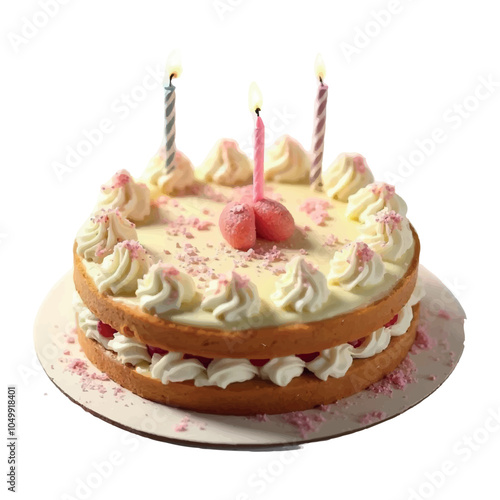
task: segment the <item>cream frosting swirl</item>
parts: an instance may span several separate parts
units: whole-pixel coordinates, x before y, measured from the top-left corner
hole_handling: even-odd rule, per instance
[[[407,206],[403,199],[395,193],[395,187],[388,184],[382,182],[378,183],[372,183],[360,189],[349,197],[346,209],[346,216],[354,220],[358,220],[364,223],[370,215],[374,215],[382,209],[387,208],[396,212],[403,216],[406,216]]]
[[[260,310],[261,302],[256,286],[247,278],[238,274],[234,271],[228,275],[222,275],[218,278],[211,281],[205,292],[205,296],[200,306],[204,310],[211,311],[216,318],[230,322],[239,321],[257,316]]]
[[[389,329],[392,336],[400,336],[407,332],[413,318],[413,311],[412,306],[411,301],[405,305],[398,314],[397,320]],[[417,297],[412,296],[414,300]]]
[[[196,176],[206,182],[214,182],[221,185],[230,186],[243,185],[251,182],[253,174],[253,167],[252,162],[244,152],[239,147],[236,141],[227,139],[223,139],[216,143],[202,164],[196,170]]]
[[[298,377],[303,373],[305,366],[305,362],[300,358],[296,356],[286,356],[272,359],[260,368],[260,377],[265,380],[270,380],[275,384],[282,387],[288,385],[293,378]]]
[[[341,153],[334,161],[322,174],[322,178],[324,189],[329,197],[340,201],[347,202],[349,196],[355,193],[361,188],[374,181],[373,175],[366,163],[366,159],[362,156],[356,153]]]
[[[299,183],[307,181],[309,177],[311,162],[308,154],[296,140],[287,135],[278,139],[266,152],[264,166],[266,179],[272,181],[288,183]]]
[[[198,387],[215,385],[224,389],[230,384],[238,382],[242,382],[253,379],[258,373],[258,368],[251,364],[249,360],[245,359],[222,358],[211,361],[207,368],[206,373],[202,373],[195,379],[194,384]]]
[[[95,340],[106,349],[109,349],[108,345],[112,337],[105,337],[100,334],[98,330],[99,319],[85,306],[78,293],[75,290],[73,298],[73,306],[78,316],[77,319],[78,325],[87,338]]]
[[[142,177],[146,182],[150,188],[157,196],[160,194],[169,195],[183,191],[187,189],[193,185],[195,181],[194,172],[194,167],[188,158],[180,151],[176,151],[175,158],[175,168],[169,173],[166,172],[165,163],[165,148],[163,147],[150,161]]]
[[[194,380],[201,374],[205,372],[205,368],[199,360],[193,358],[185,359],[183,353],[169,352],[163,355],[157,353],[153,354],[150,369],[151,376],[156,379],[160,379],[163,384],[170,382],[182,382],[188,380]]]
[[[318,357],[306,364],[307,369],[314,373],[316,377],[324,381],[330,377],[339,378],[344,376],[352,364],[353,360],[352,355],[352,346],[349,344],[342,344],[329,349],[327,349],[322,351]]]
[[[77,254],[83,256],[86,260],[100,263],[103,259],[113,251],[114,247],[118,242],[126,240],[137,240],[137,232],[134,224],[122,216],[120,212],[116,209],[100,210],[84,224],[77,234],[76,241],[77,245],[76,250]]]
[[[122,216],[134,221],[143,221],[150,213],[150,190],[145,184],[136,182],[127,170],[119,170],[111,179],[108,183],[102,186],[98,202],[99,208],[112,209],[117,209],[121,212]]]
[[[129,363],[135,366],[142,362],[150,363],[151,359],[146,345],[139,342],[133,338],[127,337],[119,333],[115,333],[113,338],[108,344],[108,348],[116,353],[119,361],[125,364]]]
[[[114,252],[103,260],[101,268],[101,274],[96,277],[96,282],[99,292],[104,293],[110,293],[114,295],[131,295],[136,292],[138,284],[138,280],[142,278],[149,269],[151,263],[151,259],[144,248],[137,241],[126,240],[117,244],[114,248]]]
[[[167,264],[159,262],[152,266],[142,279],[138,279],[138,284],[136,295],[139,299],[139,303],[141,308],[154,314],[163,314],[173,310],[179,310],[183,304],[191,303],[195,296],[196,290],[194,281],[190,276]]]
[[[327,281],[323,273],[316,269],[301,256],[297,256],[285,265],[285,272],[276,283],[276,290],[271,296],[272,301],[279,307],[286,309],[291,309],[297,312],[315,312],[322,308],[329,296],[329,291],[327,285]]]
[[[384,261],[391,262],[399,262],[406,253],[413,245],[413,236],[408,219],[399,214],[386,208],[376,214],[369,216],[362,228],[362,234],[359,239],[367,243],[369,247],[380,255]]]
[[[371,357],[385,350],[389,344],[391,339],[391,329],[389,328],[382,327],[369,335],[363,343],[363,344],[356,348],[352,348],[351,354],[353,358],[366,358]]]
[[[340,250],[335,252],[334,256],[330,262],[330,272],[328,276],[328,285],[333,286],[337,285],[349,291],[356,287],[364,288],[376,285],[383,281],[385,272],[385,268],[381,256],[371,250],[365,242],[350,242]]]

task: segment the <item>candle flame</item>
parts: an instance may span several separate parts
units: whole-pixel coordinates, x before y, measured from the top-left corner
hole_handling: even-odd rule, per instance
[[[317,54],[315,62],[315,72],[317,76],[320,80],[324,80],[326,73],[326,69],[323,58],[322,58],[321,54]]]
[[[263,99],[262,94],[259,88],[255,82],[252,82],[249,88],[249,92],[248,99],[250,111],[254,112],[258,109],[262,109]]]
[[[173,50],[169,55],[167,60],[165,73],[164,78],[164,83],[170,83],[170,77],[177,78],[182,74],[182,68],[180,52],[179,50]]]

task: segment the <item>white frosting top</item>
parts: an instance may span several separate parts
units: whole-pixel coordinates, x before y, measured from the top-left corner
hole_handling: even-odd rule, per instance
[[[154,198],[158,197],[160,194],[169,195],[180,192],[192,186],[195,180],[194,175],[194,167],[188,158],[180,151],[176,151],[175,158],[175,168],[171,172],[167,174],[165,164],[166,157],[164,146],[150,161],[142,177],[151,189]]]
[[[201,304],[201,308],[208,311],[212,311],[214,317],[229,322],[241,321],[243,319],[251,318],[259,314],[261,303],[256,286],[245,277],[238,274],[234,272],[227,275],[222,275],[217,279],[212,280],[206,290],[204,299]]]
[[[204,372],[205,368],[199,360],[193,358],[187,359],[183,359],[184,354],[175,352],[169,352],[163,355],[157,353],[153,354],[150,370],[152,377],[161,380],[164,385],[170,382],[181,382],[194,379]]]
[[[284,387],[289,384],[292,379],[299,376],[303,373],[305,366],[305,362],[300,358],[294,355],[292,356],[281,357],[272,359],[260,368],[260,377],[265,380],[270,380],[277,385]]]
[[[369,216],[361,229],[362,233],[359,239],[367,243],[369,247],[382,256],[382,260],[390,262],[400,262],[403,258],[408,250],[413,246],[413,236],[408,219],[386,208],[374,215]]]
[[[268,180],[273,180],[277,182],[292,183],[299,183],[307,181],[309,177],[311,162],[308,154],[296,140],[286,135],[277,140],[265,153],[264,167],[265,171],[265,178]]]
[[[374,180],[373,174],[367,165],[364,157],[356,153],[341,153],[334,161],[322,174],[322,178],[324,189],[329,197],[335,199],[346,202],[349,196],[355,193],[360,189],[370,183]]]
[[[368,247],[367,243],[359,242],[352,242],[343,247],[340,251],[335,252],[334,256],[331,261],[331,269],[328,278],[328,285],[333,286],[338,285],[347,290],[352,290],[357,286],[361,288],[377,285],[383,281],[385,272],[385,268],[381,257]]]
[[[150,213],[150,190],[145,184],[135,182],[130,173],[126,170],[119,170],[111,179],[108,183],[102,186],[98,202],[99,208],[112,209],[117,209],[121,212],[122,216],[134,221],[143,221]]]
[[[209,365],[205,373],[200,374],[194,381],[196,387],[216,385],[224,390],[230,384],[238,382],[243,382],[251,379],[258,375],[258,369],[246,359],[221,358],[213,360]]]
[[[134,224],[122,216],[118,209],[100,210],[85,223],[79,231],[76,238],[77,247],[76,248],[77,254],[81,255],[87,260],[97,262],[102,262],[103,258],[111,253],[118,242],[125,240],[137,240],[137,232]]]
[[[285,309],[290,308],[298,312],[307,311],[314,312],[322,308],[329,296],[326,278],[322,272],[318,270],[311,264],[307,262],[300,256],[295,256],[285,267],[286,271],[276,283],[276,291],[272,294],[271,298],[277,306]]]
[[[138,297],[141,308],[152,313],[160,315],[172,310],[179,310],[183,304],[190,303],[194,298],[196,293],[194,280],[191,277],[175,268],[164,263],[155,263],[149,270],[142,279],[139,279],[136,295]]]
[[[406,216],[407,206],[403,199],[395,193],[395,188],[388,184],[382,182],[370,184],[360,189],[355,193],[349,196],[346,211],[346,216],[354,220],[358,220],[364,223],[370,215],[374,215],[382,209],[387,208],[396,212],[403,216]]]
[[[150,217],[147,224],[137,224],[138,240],[155,262],[161,261],[193,277],[199,299],[168,312],[169,319],[179,324],[226,330],[271,327],[279,325],[320,321],[371,304],[375,298],[388,294],[408,269],[413,257],[412,249],[397,263],[386,261],[384,279],[378,284],[370,288],[357,287],[350,292],[341,286],[331,287],[327,300],[319,309],[304,307],[300,312],[292,307],[277,306],[271,297],[276,291],[276,282],[287,273],[286,265],[299,255],[315,265],[325,277],[330,274],[332,257],[345,243],[364,239],[363,224],[345,217],[346,203],[328,197],[319,191],[314,196],[329,203],[323,210],[329,215],[317,226],[309,212],[296,209],[312,198],[309,184],[280,184],[268,182],[266,186],[266,197],[282,199],[283,204],[292,210],[297,229],[291,239],[277,245],[259,239],[254,249],[244,252],[228,247],[218,227],[220,213],[229,200],[236,200],[252,191],[246,187],[234,188],[212,185],[199,185],[178,197],[169,197],[155,208],[154,218]],[[222,315],[214,316],[214,309],[201,308],[202,297],[219,295],[208,289],[212,280],[221,275],[230,276],[233,270],[247,277],[258,292],[258,298],[261,304],[258,314],[228,323]],[[90,278],[97,282],[103,279],[102,263],[81,260]],[[120,293],[114,300],[140,310],[140,299],[132,290],[126,296]],[[229,301],[223,294],[214,299],[217,304]],[[238,296],[244,305],[246,299]]]
[[[251,182],[253,174],[253,163],[239,147],[236,141],[227,139],[223,139],[216,143],[203,163],[196,170],[196,176],[201,180],[208,182],[214,182],[221,185],[230,186],[234,186],[247,184]]]
[[[134,366],[142,362],[150,363],[151,359],[146,345],[139,342],[133,338],[127,337],[119,333],[115,333],[113,339],[108,343],[108,348],[116,352],[118,360],[124,364],[128,363],[134,365]]]
[[[151,263],[151,259],[144,249],[138,242],[130,240],[126,240],[117,244],[114,248],[113,254],[106,257],[103,261],[101,268],[101,274],[96,277],[96,282],[99,292],[104,293],[110,293],[114,295],[128,295],[135,294],[138,285],[138,281],[149,269]]]

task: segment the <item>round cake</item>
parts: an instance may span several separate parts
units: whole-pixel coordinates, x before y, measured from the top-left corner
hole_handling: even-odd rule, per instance
[[[96,207],[77,235],[74,248],[75,309],[79,341],[88,359],[117,383],[144,398],[195,411],[230,415],[272,414],[307,409],[358,393],[394,370],[406,356],[415,338],[422,290],[417,281],[420,245],[417,234],[406,217],[407,206],[390,185],[375,181],[364,157],[355,153],[342,153],[322,174],[322,184],[313,188],[309,185],[310,156],[297,141],[285,135],[265,153],[265,198],[252,202],[253,163],[232,139],[217,142],[203,163],[195,169],[187,157],[177,151],[174,170],[166,171],[164,147],[154,157],[138,180],[122,169],[102,186]]]

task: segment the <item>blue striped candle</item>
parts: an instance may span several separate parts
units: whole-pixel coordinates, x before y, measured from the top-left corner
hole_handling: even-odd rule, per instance
[[[166,162],[165,166],[167,174],[172,172],[175,168],[175,155],[176,151],[175,138],[176,131],[175,124],[175,103],[176,99],[175,94],[175,87],[171,82],[171,77],[168,85],[164,87],[165,93],[165,128],[166,150]]]

